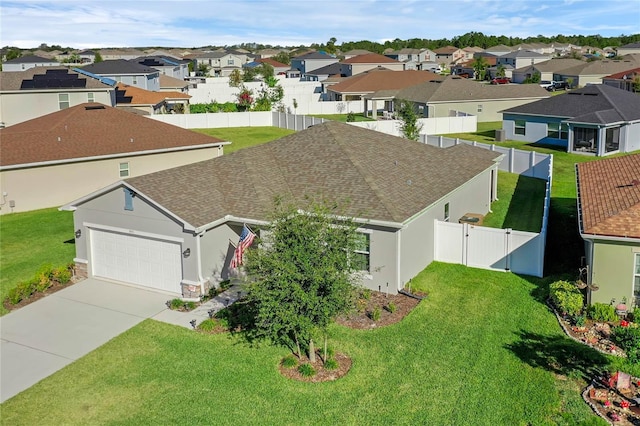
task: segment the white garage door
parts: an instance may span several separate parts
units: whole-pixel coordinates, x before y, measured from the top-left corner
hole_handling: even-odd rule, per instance
[[[181,293],[180,282],[182,278],[181,253],[180,244],[161,240],[100,230],[92,229],[90,233],[92,265],[92,272],[94,276],[106,278],[175,293]]]

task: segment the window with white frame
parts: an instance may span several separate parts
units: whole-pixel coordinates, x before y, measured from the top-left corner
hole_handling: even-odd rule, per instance
[[[137,85],[138,83],[137,76],[133,76],[132,79],[132,83],[133,85]]]
[[[445,222],[449,222],[449,203],[448,203],[444,205],[444,220]]]
[[[129,177],[130,175],[129,162],[123,162],[119,164],[119,176],[122,178]]]
[[[483,111],[483,106],[482,104],[478,104],[477,107],[477,113],[482,113]]]
[[[356,245],[352,259],[352,264],[355,270],[360,271],[370,272],[370,233],[358,232],[356,235]]]
[[[60,110],[65,109],[70,107],[69,94],[61,93],[59,95],[58,93],[59,103],[59,108]]]
[[[640,253],[635,253],[634,272],[634,296],[636,300],[635,304],[639,307],[640,297]]]
[[[234,65],[234,59],[228,59],[228,65]]]
[[[568,140],[569,127],[568,124],[564,123],[563,122],[560,126],[560,137],[558,137],[562,140]]]
[[[93,92],[89,92],[88,94],[87,92],[87,102],[95,102],[95,96]]]
[[[524,120],[515,120],[515,126],[514,133],[518,135],[525,135],[526,121]]]

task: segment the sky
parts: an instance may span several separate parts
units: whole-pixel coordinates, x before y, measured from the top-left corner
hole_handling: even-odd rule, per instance
[[[224,46],[254,42],[267,45],[295,46],[326,42],[334,36],[339,46],[342,42],[367,40],[381,42],[388,40],[418,38],[435,39],[450,38],[474,31],[490,35],[501,35],[517,37],[565,35],[599,35],[607,37],[640,33],[640,0],[400,0],[324,0],[320,1],[248,0],[141,0],[119,1],[87,0],[57,0],[51,1],[29,0],[10,1],[0,0],[0,46],[14,46],[22,48],[36,48],[42,43],[80,49],[90,48],[159,46],[192,48],[209,45]]]

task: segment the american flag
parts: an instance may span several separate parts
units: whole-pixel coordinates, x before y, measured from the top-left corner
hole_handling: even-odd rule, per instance
[[[246,248],[250,247],[254,240],[256,236],[245,224],[243,227],[240,237],[239,241],[235,249],[233,257],[230,264],[230,268],[234,269],[243,264],[243,255]]]

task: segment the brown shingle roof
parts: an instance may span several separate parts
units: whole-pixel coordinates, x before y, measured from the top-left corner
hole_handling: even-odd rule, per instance
[[[397,63],[399,62],[386,56],[375,53],[367,53],[369,54],[358,55],[344,60],[340,63],[347,64],[354,64],[358,63],[367,64],[390,63]]]
[[[582,163],[577,164],[578,193],[579,205],[581,218],[580,231],[585,234],[591,234],[605,236],[640,238],[640,154],[626,156]]]
[[[255,62],[268,64],[275,68],[278,68],[289,67],[289,65],[284,64],[275,60],[271,58],[260,58],[255,60]]]
[[[184,88],[189,86],[189,83],[184,80],[165,75],[166,74],[160,74],[159,79],[161,89],[162,88]]]
[[[224,142],[219,139],[146,118],[97,103],[90,103],[76,106],[8,127],[0,130],[0,167],[51,161],[58,161],[98,156],[106,156],[152,150],[168,149]]]
[[[182,100],[191,98],[191,96],[185,93],[179,92],[158,92],[150,91],[133,86],[131,86],[121,83],[117,83],[117,104],[142,105],[157,105],[168,99],[178,99]]]
[[[491,166],[500,154],[462,144],[445,150],[343,123],[329,121],[266,144],[242,150],[214,159],[129,179],[126,181],[136,189],[195,227],[203,226],[227,215],[262,220],[268,219],[276,196],[291,197],[300,208],[305,208],[309,202],[306,196],[316,199],[320,197],[349,204],[346,213],[355,217],[396,222],[403,222]]]
[[[327,90],[339,93],[372,93],[381,90],[399,89],[415,85],[421,82],[443,78],[437,74],[426,71],[409,70],[403,71],[379,70],[371,70],[373,71],[364,73],[345,79],[339,83],[330,86]]]

